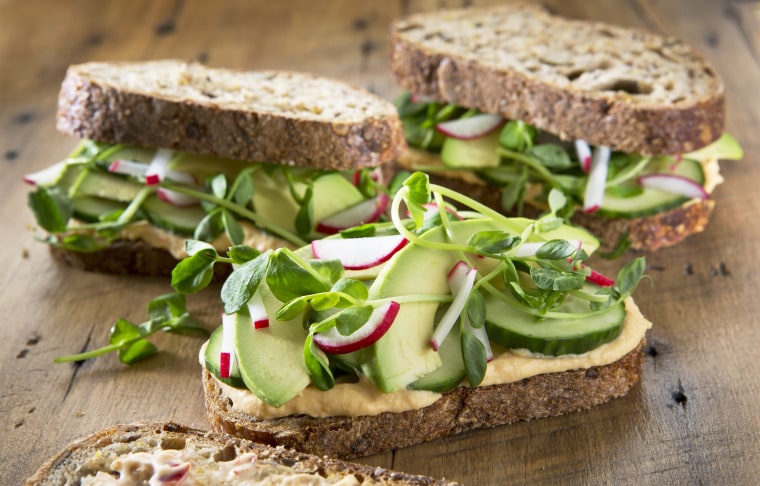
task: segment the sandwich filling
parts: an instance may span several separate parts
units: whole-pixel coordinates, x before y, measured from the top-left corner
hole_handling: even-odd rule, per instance
[[[421,170],[461,179],[468,183],[493,185],[501,189],[500,207],[503,211],[521,213],[525,202],[544,208],[550,189],[560,189],[572,203],[566,207],[565,217],[577,210],[607,218],[631,219],[654,215],[696,200],[708,199],[719,182],[718,159],[742,159],[743,152],[736,140],[726,133],[711,144],[691,153],[650,156],[616,151],[604,146],[591,146],[583,140],[567,142],[540,131],[527,123],[424,99],[405,93],[396,100],[408,143],[424,155],[402,156],[401,163],[411,170]]]
[[[52,245],[75,251],[89,252],[104,248],[117,239],[143,240],[155,247],[167,249],[177,259],[185,257],[184,242],[187,238],[214,243],[219,249],[246,243],[262,250],[283,247],[297,248],[316,238],[335,233],[348,227],[378,220],[388,202],[379,170],[363,169],[345,172],[317,170],[260,162],[249,162],[157,149],[149,149],[84,141],[63,161],[24,178],[36,188],[29,196],[29,203],[40,227],[50,234],[44,239]]]
[[[614,280],[593,270],[586,262],[599,242],[585,230],[566,225],[557,214],[567,202],[559,190],[549,194],[550,210],[539,219],[509,218],[455,191],[430,183],[425,173],[412,174],[393,197],[389,222],[359,226],[298,249],[248,253],[234,262],[235,268],[221,290],[226,313],[201,354],[204,367],[223,384],[235,407],[260,418],[304,413],[312,416],[365,415],[422,408],[435,402],[445,392],[459,386],[480,386],[513,382],[528,376],[610,364],[638,346],[650,325],[629,298],[645,271],[642,257],[622,267]],[[178,281],[190,282],[203,261],[225,261],[211,245],[192,244],[192,255],[179,264],[174,274]]]

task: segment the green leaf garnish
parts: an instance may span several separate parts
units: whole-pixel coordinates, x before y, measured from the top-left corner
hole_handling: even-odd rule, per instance
[[[231,273],[224,283],[221,290],[221,295],[225,308],[226,314],[231,314],[236,312],[246,305],[266,276],[268,268],[272,259],[272,252],[268,251],[251,260],[246,262],[241,265]]]

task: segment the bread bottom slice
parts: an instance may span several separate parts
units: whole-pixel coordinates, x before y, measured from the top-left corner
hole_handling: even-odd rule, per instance
[[[117,468],[129,469],[128,462],[132,461],[142,465],[133,469],[135,484],[147,484],[152,477],[163,475],[167,484],[175,484],[166,475],[177,474],[173,479],[177,481],[185,474],[196,481],[191,484],[241,484],[237,481],[214,475],[215,470],[230,471],[237,461],[248,468],[274,466],[272,474],[281,474],[294,480],[298,474],[317,475],[308,484],[331,484],[343,480],[340,485],[447,485],[456,483],[327,458],[323,458],[283,448],[276,448],[234,437],[206,432],[170,422],[166,423],[142,423],[117,425],[78,439],[50,459],[26,482],[26,486],[47,485],[80,485],[83,479],[103,472],[114,478],[118,477]],[[161,470],[149,461],[139,462],[135,453],[160,454],[163,450],[179,457],[171,471]],[[186,472],[182,467],[185,462],[190,464]],[[251,454],[256,456],[251,467]],[[121,467],[114,461],[122,461]],[[325,478],[323,483],[317,481]]]
[[[178,261],[168,250],[155,247],[142,240],[115,240],[107,247],[91,252],[80,252],[52,246],[50,248],[50,252],[55,259],[71,267],[86,271],[124,275],[169,276]]]
[[[206,369],[202,371],[206,407],[212,430],[272,445],[279,445],[313,454],[345,458],[372,455],[471,430],[498,426],[524,420],[560,415],[591,408],[627,394],[640,378],[644,339],[637,347],[615,362],[602,366],[538,375],[512,383],[471,388],[459,387],[443,394],[441,398],[430,406],[405,412],[353,417],[347,416],[319,418],[302,415],[279,418],[261,419],[233,410],[231,400],[226,397],[217,380]]]

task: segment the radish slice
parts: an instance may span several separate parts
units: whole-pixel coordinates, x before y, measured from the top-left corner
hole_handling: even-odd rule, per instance
[[[345,229],[378,220],[387,207],[389,200],[388,194],[380,193],[374,198],[365,200],[340,212],[330,215],[317,224],[316,231],[327,234],[334,234]]]
[[[609,160],[611,151],[609,147],[605,146],[599,146],[594,149],[587,185],[584,196],[584,203],[583,210],[587,213],[592,213],[598,210],[601,206],[604,195],[608,169]]]
[[[461,288],[465,283],[468,277],[468,273],[471,271],[465,262],[460,261],[450,270],[448,277],[448,281],[450,289],[454,295],[458,294]],[[477,339],[483,344],[486,351],[486,356],[488,363],[492,360],[494,356],[485,327],[474,328],[471,324],[468,317],[464,315],[464,321],[466,329],[470,332],[474,334]],[[477,269],[472,269],[476,273]],[[443,342],[442,338],[439,345]]]
[[[66,166],[66,161],[60,161],[60,162],[36,172],[23,176],[22,181],[30,185],[36,186],[53,184],[57,182]]]
[[[199,204],[200,200],[194,197],[168,189],[161,187],[157,188],[157,196],[163,201],[174,206],[181,207],[191,207]]]
[[[578,159],[580,162],[582,170],[586,173],[590,171],[592,159],[592,154],[591,149],[588,143],[584,140],[575,140],[575,147]]]
[[[709,198],[709,193],[705,190],[703,186],[695,181],[679,175],[673,174],[656,173],[643,175],[638,178],[638,181],[641,186],[648,189],[654,189],[685,196],[691,198],[700,199],[704,200]]]
[[[232,372],[237,373],[237,363],[234,345],[235,315],[222,313],[222,340],[220,354],[220,378],[229,378]]]
[[[614,280],[592,269],[590,275],[586,277],[586,280],[599,286],[604,287],[609,287],[615,284]]]
[[[402,235],[389,235],[384,236],[337,239],[314,240],[311,245],[314,257],[318,259],[340,260],[346,270],[359,270],[373,267],[382,263],[389,259],[409,241]]]
[[[255,292],[247,304],[250,316],[253,322],[254,329],[264,329],[269,327],[269,318],[260,293]]]
[[[394,301],[388,303],[374,309],[367,322],[350,335],[346,336],[342,335],[333,327],[326,331],[314,334],[314,342],[324,351],[331,354],[343,354],[353,352],[373,344],[385,334],[394,322],[400,308],[400,304]]]
[[[520,258],[531,257],[535,256],[537,252],[546,242],[527,242],[520,245],[513,256]],[[580,249],[582,245],[582,240],[566,240],[577,249]]]
[[[108,167],[109,172],[139,177],[145,177],[150,165],[123,159],[116,159]]]
[[[436,328],[431,339],[431,345],[436,352],[450,332],[463,310],[474,284],[477,273],[477,268],[470,268],[464,261],[459,261],[454,266],[449,273],[447,278],[450,289],[459,288],[455,294],[452,290],[454,298],[451,304],[441,319]]]
[[[189,173],[170,170],[168,166],[173,156],[173,151],[166,149],[158,149],[155,154],[149,165],[145,176],[147,185],[154,185],[159,184],[164,178],[177,182],[190,184],[195,183],[195,179]]]
[[[434,100],[436,99],[431,96],[422,95],[418,94],[412,94],[409,100],[413,103],[430,103],[436,101]]]
[[[383,184],[383,175],[382,171],[379,167],[375,167],[369,174],[370,178],[375,182],[380,183],[378,184]],[[361,171],[358,170],[353,173],[352,182],[355,186],[358,186],[360,182],[360,177]]]
[[[500,115],[490,114],[481,114],[470,117],[452,120],[440,123],[436,125],[436,129],[445,135],[452,138],[464,140],[480,138],[488,135],[503,125],[505,121]]]

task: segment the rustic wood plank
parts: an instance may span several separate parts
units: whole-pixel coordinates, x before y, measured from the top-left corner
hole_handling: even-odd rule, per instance
[[[104,5],[85,0],[67,2],[11,0],[0,3],[0,161],[6,173],[0,182],[5,201],[0,210],[6,229],[1,234],[0,312],[5,316],[6,338],[0,341],[0,484],[18,484],[46,458],[75,437],[121,421],[174,419],[205,429],[197,360],[198,339],[164,335],[155,340],[162,352],[152,360],[127,368],[111,355],[77,366],[52,364],[53,357],[106,344],[109,326],[120,316],[140,323],[145,317],[145,306],[152,297],[171,290],[164,279],[121,278],[77,272],[52,263],[44,246],[33,239],[21,175],[60,159],[76,142],[54,131],[55,99],[66,65],[82,61],[173,57],[201,60],[215,66],[304,70],[339,77],[390,97],[399,92],[388,72],[387,26],[393,18],[405,13],[470,4],[493,4],[499,1],[444,0],[295,2],[154,2],[142,0]],[[755,133],[760,118],[757,19],[758,3],[701,0],[547,1],[550,9],[572,17],[596,19],[673,34],[700,48],[724,77],[729,101],[729,129],[746,148],[745,161],[722,164],[727,180],[715,193],[718,208],[708,229],[682,245],[647,256],[652,283],[641,285],[636,300],[653,323],[642,383],[628,396],[590,411],[466,434],[360,460],[366,463],[456,479],[468,484],[570,484],[751,483],[760,471],[760,417],[758,413],[760,365],[754,357],[760,337],[755,308],[760,281],[758,258],[760,199],[755,188],[760,172]],[[191,300],[194,311],[213,328],[221,309],[213,289]],[[619,262],[600,263],[613,271]]]

